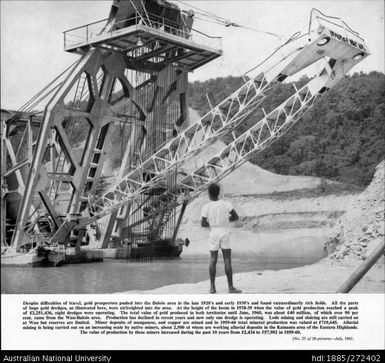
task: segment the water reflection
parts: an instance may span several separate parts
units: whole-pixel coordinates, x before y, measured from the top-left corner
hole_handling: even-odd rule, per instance
[[[192,283],[208,279],[208,260],[207,243],[202,236],[197,236],[196,240],[192,239],[191,247],[185,250],[180,258],[171,260],[160,260],[149,262],[130,262],[123,260],[106,260],[101,263],[70,265],[54,268],[10,267],[6,266],[1,268],[1,293],[35,293],[50,294],[109,293],[132,290],[148,290],[171,284]],[[316,262],[325,256],[322,246],[323,231],[314,230],[291,233],[283,231],[267,233],[263,236],[249,232],[243,232],[237,233],[233,246],[233,273],[260,270],[277,270],[298,267]],[[222,259],[218,259],[217,276],[224,275]]]

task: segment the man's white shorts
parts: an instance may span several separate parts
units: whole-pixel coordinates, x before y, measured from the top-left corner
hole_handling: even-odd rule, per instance
[[[217,251],[220,249],[229,249],[231,248],[230,243],[230,231],[227,229],[223,230],[212,230],[210,231],[209,240],[209,247],[210,251]]]

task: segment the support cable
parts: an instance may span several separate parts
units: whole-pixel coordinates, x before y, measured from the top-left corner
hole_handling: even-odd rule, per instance
[[[31,103],[35,102],[36,99],[42,94],[51,86],[61,77],[68,71],[77,63],[78,63],[78,60],[77,60],[72,64],[59,75],[52,81],[34,96],[27,102],[22,106],[20,108],[18,111],[19,112],[25,112],[25,109],[30,106]],[[47,97],[52,91],[50,91],[46,96],[42,97],[40,101]],[[54,88],[56,89],[59,85],[58,85]],[[36,104],[37,103],[33,104],[36,105]]]
[[[317,12],[318,13],[322,16],[329,19],[335,19],[341,22],[344,26],[339,25],[322,18],[321,19],[326,21],[337,26],[342,28],[347,29],[353,34],[358,37],[362,38],[360,37],[358,32],[354,30],[346,23],[339,17],[336,17],[328,15],[323,14],[321,11],[315,8],[312,8],[309,22],[308,33],[310,33],[311,26],[313,17],[313,14]],[[315,16],[319,22],[319,17],[315,15]]]
[[[205,21],[221,25],[223,25],[226,27],[234,26],[233,27],[243,28],[254,32],[261,33],[277,37],[282,40],[282,35],[277,34],[272,32],[264,31],[257,29],[249,27],[236,23],[233,22],[228,19],[223,18],[216,15],[212,13],[192,5],[187,4],[182,1],[177,1],[180,3],[184,5],[195,9],[199,11],[194,13],[202,16],[203,17],[207,18],[207,19],[196,17],[203,21]]]
[[[275,54],[281,49],[285,46],[294,41],[298,39],[303,36],[300,31],[298,31],[292,35],[287,41],[277,48],[276,48],[274,52],[272,53],[266,58],[261,62],[246,72],[245,72],[243,76],[247,76],[246,75],[254,70],[259,67],[267,61]]]

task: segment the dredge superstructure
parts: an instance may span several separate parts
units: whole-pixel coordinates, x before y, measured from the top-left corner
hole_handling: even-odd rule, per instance
[[[64,32],[64,46],[66,51],[79,54],[81,58],[15,114],[5,114],[1,124],[2,169],[2,246],[17,251],[26,246],[44,245],[50,248],[76,246],[77,251],[89,244],[99,248],[130,246],[137,249],[150,247],[150,253],[158,249],[178,256],[182,247],[175,242],[186,205],[212,182],[219,181],[250,158],[254,153],[264,149],[291,127],[331,88],[370,53],[363,39],[342,21],[332,21],[314,10],[307,32],[294,34],[260,67],[244,83],[239,89],[215,106],[195,123],[188,124],[188,73],[222,55],[220,39],[206,35],[194,29],[194,12],[182,10],[170,2],[151,0],[114,1],[108,19]],[[316,73],[301,89],[294,88],[291,96],[270,110],[264,110],[264,101],[274,87],[314,64],[318,66]],[[200,165],[190,162],[197,154],[225,135],[232,135],[232,141],[217,153],[210,155]],[[250,128],[238,136],[233,132],[257,110],[261,116]],[[111,153],[114,148],[122,148],[117,165],[111,165]],[[43,112],[34,111],[43,99],[49,99]],[[120,140],[119,144],[111,145],[111,140]]]

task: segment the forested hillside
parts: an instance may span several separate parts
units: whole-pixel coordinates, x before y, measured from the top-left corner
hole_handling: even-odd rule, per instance
[[[264,151],[255,155],[251,161],[263,168],[276,173],[295,175],[312,175],[363,186],[368,185],[373,175],[375,166],[385,157],[385,74],[377,72],[372,72],[368,74],[358,73],[346,77],[334,88],[327,93],[290,131]],[[215,78],[204,82],[195,82],[190,85],[190,106],[198,111],[201,115],[208,111],[209,107],[206,94],[214,105],[239,87],[243,81],[240,77]],[[264,109],[268,112],[285,99],[292,93],[292,84],[284,84],[278,86],[269,96],[263,105]],[[240,128],[236,130],[236,134],[240,134],[262,117],[261,111],[255,111]],[[299,87],[307,82],[308,78],[303,78],[295,84]]]

